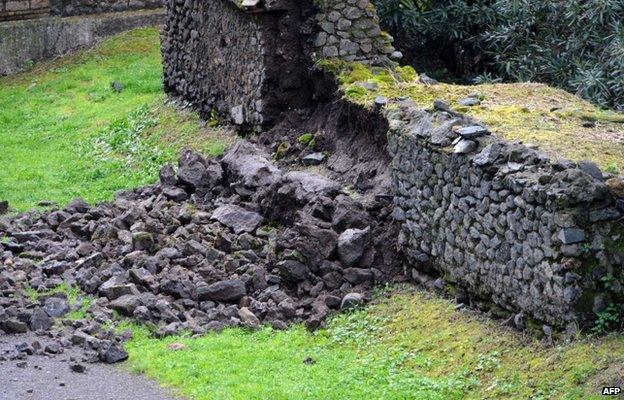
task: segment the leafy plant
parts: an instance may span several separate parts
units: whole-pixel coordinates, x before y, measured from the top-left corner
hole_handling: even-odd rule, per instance
[[[607,306],[605,310],[597,314],[597,319],[593,328],[592,329],[592,334],[600,335],[612,331],[617,328],[620,321],[620,313],[617,306],[612,303]]]
[[[454,74],[465,79],[480,73],[495,74],[512,81],[538,81],[552,84],[577,94],[602,106],[624,110],[624,3],[620,0],[559,0],[553,1],[531,0],[375,0],[383,27],[391,32],[398,39],[395,43],[407,53],[415,54],[420,58],[437,58]]]

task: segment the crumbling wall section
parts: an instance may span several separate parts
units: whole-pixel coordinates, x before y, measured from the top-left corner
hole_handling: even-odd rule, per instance
[[[394,51],[389,36],[381,32],[375,10],[369,0],[348,1],[278,0],[259,2],[254,6],[246,7],[233,0],[167,0],[168,14],[163,36],[162,48],[164,63],[165,89],[169,94],[181,97],[195,105],[205,118],[219,114],[239,125],[256,128],[271,127],[285,110],[313,107],[319,99],[318,87],[319,73],[314,71],[314,62],[321,58],[338,57],[348,61],[363,60],[383,64]]]
[[[516,315],[512,320],[521,329],[529,319],[562,327],[589,324],[612,303],[620,307],[624,301],[622,286],[624,262],[624,229],[614,196],[602,180],[600,170],[590,162],[551,161],[546,155],[518,143],[509,143],[490,135],[479,136],[482,129],[457,129],[474,125],[473,121],[454,114],[421,110],[408,100],[387,111],[390,126],[388,148],[392,161],[392,176],[396,192],[394,217],[402,223],[401,246],[411,266],[413,277],[425,285],[450,290],[463,302]]]
[[[319,30],[314,41],[317,57],[324,58],[339,58],[349,61],[359,61],[380,62],[389,57],[400,57],[400,54],[396,53],[392,45],[393,38],[380,29],[379,20],[375,6],[368,0],[318,0],[320,11],[316,17]]]

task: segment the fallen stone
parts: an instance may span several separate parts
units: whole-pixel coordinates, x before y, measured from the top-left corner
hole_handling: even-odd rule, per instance
[[[30,329],[33,331],[45,330],[49,330],[53,325],[53,321],[43,308],[36,308],[31,316],[30,321]]]
[[[347,268],[353,265],[360,259],[363,254],[365,249],[367,246],[370,239],[370,228],[364,229],[347,229],[339,236],[337,249],[340,260]]]
[[[309,154],[302,158],[302,161],[304,165],[308,166],[321,164],[325,159],[326,158],[324,154],[320,152],[316,152],[316,153]]]
[[[238,311],[238,315],[245,326],[252,329],[258,329],[260,326],[260,321],[256,316],[255,314],[250,311],[247,307],[243,307]]]
[[[1,330],[8,334],[20,334],[25,333],[29,330],[27,324],[15,319],[9,319],[4,321],[0,321],[0,330]]]
[[[472,139],[483,136],[489,134],[489,132],[487,128],[480,126],[477,125],[473,126],[463,127],[456,130],[456,133],[461,137],[465,139]]]
[[[78,363],[71,363],[70,365],[70,369],[72,372],[79,373],[83,373],[86,371],[86,367],[82,364]]]
[[[474,152],[477,148],[478,147],[477,143],[471,140],[461,140],[454,146],[453,150],[453,154],[468,154]]]
[[[578,243],[585,241],[585,231],[581,229],[575,228],[567,228],[562,230],[558,233],[558,237],[562,243],[566,245]]]
[[[488,145],[475,156],[472,161],[475,165],[480,166],[484,166],[493,164],[497,160],[500,155],[501,150],[501,146],[497,143],[492,143]]]
[[[119,312],[125,316],[132,316],[136,308],[140,306],[141,302],[138,296],[134,295],[124,295],[110,302],[110,308]]]
[[[286,281],[295,283],[305,281],[308,275],[308,269],[305,265],[300,262],[293,260],[285,260],[281,261],[276,265],[280,272],[281,277]]]
[[[238,206],[232,204],[229,204],[218,207],[212,214],[211,219],[216,220],[232,229],[237,234],[245,232],[251,233],[255,231],[260,225],[263,219],[262,216],[257,213],[248,211]]]
[[[112,364],[124,361],[128,359],[128,353],[120,346],[116,344],[112,344],[103,350],[99,352],[99,360],[108,364]]]
[[[197,295],[200,300],[206,300],[226,302],[234,302],[239,300],[247,294],[247,290],[243,281],[239,279],[233,279],[231,280],[223,280],[197,290]]]
[[[578,164],[579,168],[584,172],[596,179],[601,181],[603,180],[603,176],[602,172],[596,163],[593,162],[588,160],[582,160],[578,162]]]
[[[481,102],[478,98],[474,97],[468,97],[458,100],[458,104],[462,106],[469,107],[477,106],[481,104]]]
[[[340,308],[342,310],[350,310],[358,307],[363,304],[364,299],[362,295],[359,293],[353,292],[355,293],[350,293],[344,296],[341,303]]]
[[[55,297],[51,297],[46,299],[44,303],[43,308],[50,317],[55,318],[61,317],[69,312],[69,307],[66,299]]]

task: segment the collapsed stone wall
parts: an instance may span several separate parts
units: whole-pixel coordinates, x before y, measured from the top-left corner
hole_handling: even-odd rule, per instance
[[[85,15],[126,11],[162,8],[164,5],[164,0],[50,0],[50,14],[54,16],[68,16]]]
[[[494,304],[502,314],[517,313],[512,320],[520,329],[531,319],[562,327],[589,324],[610,304],[623,304],[624,298],[621,279],[624,275],[624,231],[621,219],[623,209],[603,181],[602,173],[593,163],[553,162],[546,155],[518,143],[510,143],[489,135],[472,121],[453,113],[423,111],[407,100],[386,112],[389,120],[388,150],[392,159],[392,176],[396,192],[394,217],[403,223],[400,244],[413,269],[412,276],[423,284],[453,291],[460,301],[491,309]]]
[[[170,94],[181,97],[195,105],[204,117],[211,117],[217,113],[230,119],[236,124],[249,127],[268,127],[274,124],[283,111],[310,107],[325,96],[326,88],[319,84],[324,78],[312,68],[317,57],[339,57],[349,60],[367,60],[378,63],[387,61],[387,55],[393,53],[389,37],[381,33],[374,9],[368,0],[340,2],[332,0],[316,4],[312,1],[279,0],[260,2],[254,7],[247,8],[232,0],[216,0],[207,2],[196,0],[168,0],[167,4],[167,19],[163,34],[162,49],[164,62],[165,90]]]

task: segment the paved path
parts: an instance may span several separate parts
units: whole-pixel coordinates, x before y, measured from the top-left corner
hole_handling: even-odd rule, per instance
[[[30,356],[24,361],[28,364],[24,367],[18,366],[23,360],[0,361],[0,400],[182,400],[170,395],[166,390],[161,388],[154,382],[142,376],[128,373],[122,367],[102,364],[82,364],[86,366],[86,372],[82,373],[72,372],[69,367],[69,357],[74,355],[79,359],[81,353],[69,351],[53,358],[42,356]],[[32,336],[21,335],[19,336],[0,336],[0,350],[12,347],[17,343],[32,340]],[[36,339],[45,342],[40,338]]]

